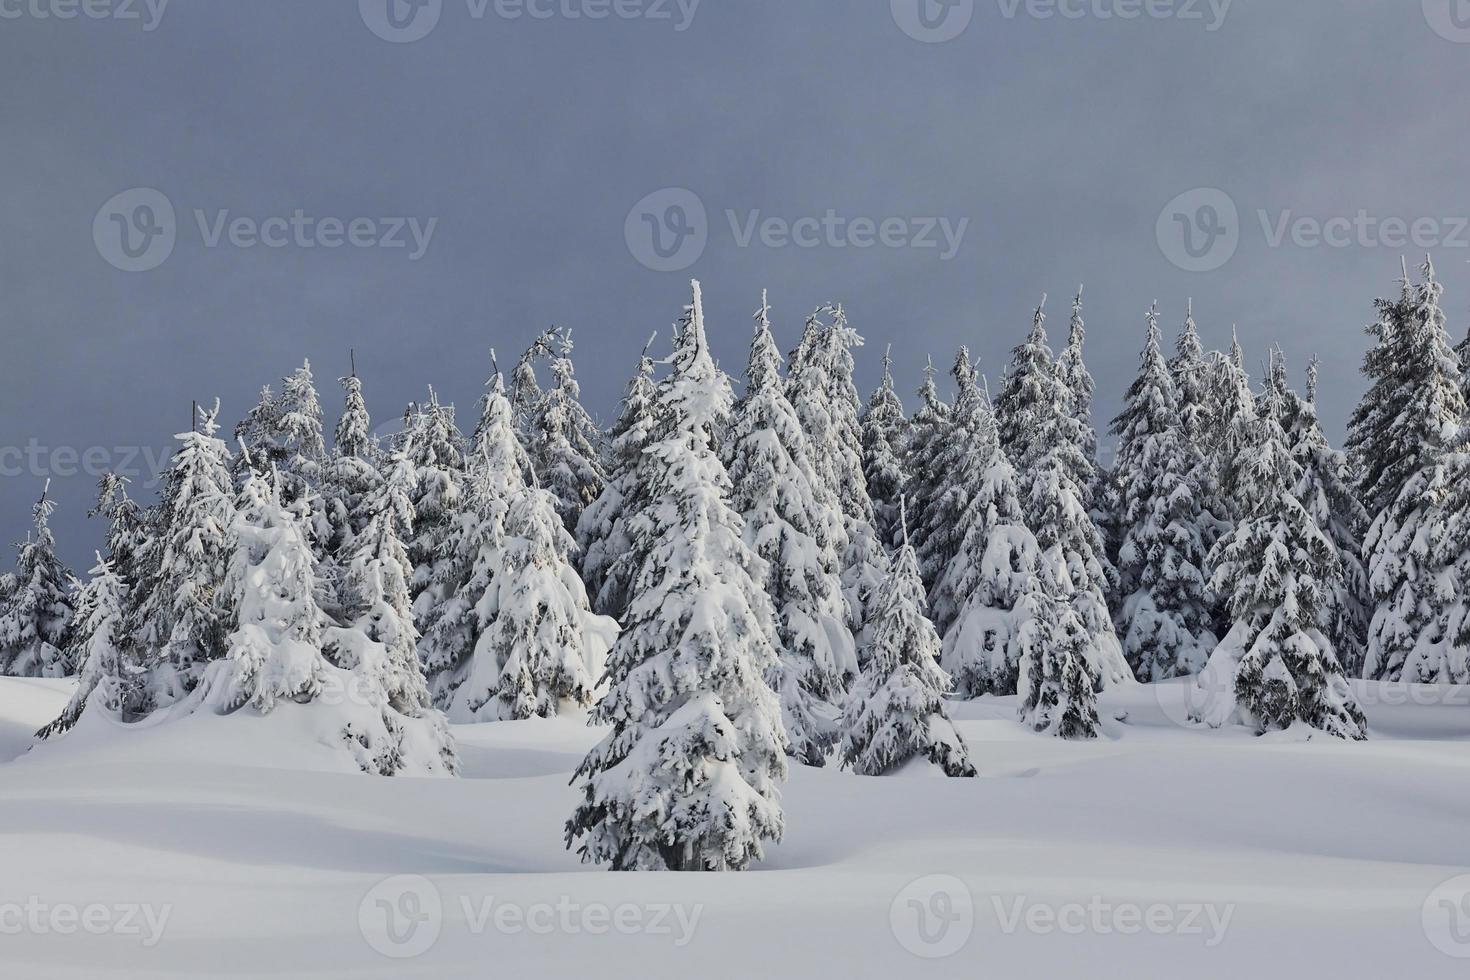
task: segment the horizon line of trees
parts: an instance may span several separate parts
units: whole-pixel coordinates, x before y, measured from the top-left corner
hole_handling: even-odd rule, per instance
[[[1020,720],[1035,731],[1074,740],[1099,737],[1098,694],[1118,685],[1193,676],[1209,692],[1194,720],[1269,732],[1296,726],[1354,741],[1369,734],[1348,678],[1470,684],[1470,338],[1453,347],[1431,260],[1414,282],[1405,268],[1398,298],[1378,300],[1364,369],[1371,386],[1352,418],[1346,452],[1331,448],[1316,414],[1317,363],[1299,394],[1279,349],[1253,384],[1240,345],[1206,352],[1191,308],[1167,357],[1156,303],[1147,313],[1140,369],[1111,428],[1119,447],[1113,467],[1100,465],[1080,287],[1060,351],[1050,345],[1044,296],[993,393],[962,346],[953,360],[948,401],[931,362],[911,415],[895,389],[888,354],[879,386],[864,403],[852,380],[860,338],[840,304],[814,310],[788,358],[779,353],[765,296],[755,314],[742,394],[709,354],[699,282],[662,359],[643,348],[614,426],[604,433],[581,405],[570,334],[555,327],[539,336],[504,379],[495,361],[471,432],[432,391],[386,443],[374,438],[360,377],[343,377],[344,406],[329,449],[309,363],[268,389],[234,430],[235,451],[220,438],[217,402],[179,442],[157,503],[143,506],[117,476],[103,478],[96,510],[109,529],[88,582],[75,581],[57,556],[45,492],[13,573],[0,578],[0,673],[80,677],[76,695],[42,740],[77,728],[299,705],[334,713],[342,750],[366,773],[454,774],[458,765],[449,724],[548,717],[579,706],[610,731],[576,770],[582,798],[565,831],[585,859],[621,869],[743,869],[783,832],[778,789],[790,759],[875,776],[922,764],[961,778],[977,771],[945,705],[952,699],[1018,695]]]

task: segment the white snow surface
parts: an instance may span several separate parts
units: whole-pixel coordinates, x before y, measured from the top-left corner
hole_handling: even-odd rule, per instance
[[[795,766],[782,792],[787,834],[751,872],[723,874],[609,873],[583,864],[563,847],[562,826],[578,800],[569,774],[600,733],[577,716],[457,727],[463,778],[380,778],[344,771],[341,755],[316,742],[287,703],[266,719],[247,711],[125,732],[93,717],[69,735],[28,752],[32,733],[65,706],[73,681],[0,678],[0,760],[0,820],[0,975],[8,977],[677,977],[1108,978],[1465,977],[1470,955],[1470,901],[1451,909],[1435,888],[1470,871],[1470,691],[1356,683],[1374,739],[1353,745],[1297,729],[1257,739],[1244,729],[1188,726],[1190,680],[1120,687],[1101,696],[1104,738],[1080,745],[1031,734],[1017,723],[1015,697],[949,705],[981,777],[944,780],[923,764],[879,779]],[[25,909],[141,904],[164,926],[159,934],[138,914],[140,935],[28,926]],[[1109,905],[1122,927],[1128,908],[1167,907],[1179,922],[1207,902],[1192,932],[1122,934],[1068,908]],[[914,883],[931,875],[954,876],[974,901],[968,928],[956,882]],[[1063,924],[1047,929],[1045,908],[1062,914]],[[1016,908],[1027,910],[1018,928],[1007,929]],[[933,913],[920,933],[916,908]]]

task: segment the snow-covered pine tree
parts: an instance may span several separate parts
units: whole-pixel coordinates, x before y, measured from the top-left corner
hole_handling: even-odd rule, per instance
[[[1446,348],[1433,351],[1425,346],[1428,339],[1413,329],[1416,292],[1405,261],[1399,299],[1376,299],[1377,320],[1365,329],[1375,342],[1364,358],[1363,371],[1370,384],[1350,419],[1346,447],[1358,478],[1358,495],[1374,521],[1397,502],[1413,475],[1422,472],[1448,445],[1443,428],[1450,420],[1458,424],[1455,408],[1465,405],[1462,393],[1457,402],[1443,389],[1448,379],[1448,338],[1436,339],[1430,346]],[[1419,390],[1426,381],[1433,386],[1428,392]],[[1433,406],[1434,414],[1425,414],[1424,407]]]
[[[1271,383],[1279,390],[1288,390],[1287,413],[1292,427],[1287,431],[1294,459],[1302,467],[1302,477],[1296,489],[1298,499],[1331,545],[1341,573],[1327,584],[1320,601],[1320,623],[1348,677],[1361,676],[1367,632],[1372,610],[1362,552],[1362,540],[1370,521],[1357,497],[1346,455],[1330,446],[1320,424],[1316,409],[1317,364],[1314,360],[1309,370],[1308,395],[1305,401],[1289,391],[1285,376],[1284,359],[1278,357]]]
[[[75,621],[74,599],[69,588],[73,577],[56,553],[56,541],[49,525],[56,506],[49,496],[49,479],[33,509],[34,531],[18,547],[17,569],[8,597],[0,611],[0,674],[21,677],[61,677],[73,673],[78,666],[68,661],[69,638]]]
[[[729,474],[733,484],[732,506],[744,517],[746,545],[768,565],[763,585],[775,608],[781,657],[769,680],[779,694],[790,754],[805,764],[822,767],[837,739],[836,721],[849,678],[857,674],[855,643],[848,629],[837,555],[830,538],[831,518],[827,505],[814,487],[815,476],[802,426],[783,390],[781,358],[770,330],[769,308],[764,295],[750,354],[745,393],[735,408],[729,442]]]
[[[1470,683],[1470,644],[1455,624],[1467,583],[1462,577],[1466,562],[1457,533],[1464,496],[1459,487],[1470,475],[1470,466],[1463,452],[1468,416],[1457,360],[1449,342],[1440,301],[1444,288],[1437,282],[1432,261],[1426,260],[1422,280],[1398,307],[1381,300],[1380,347],[1370,352],[1366,370],[1374,381],[1367,398],[1394,378],[1403,389],[1382,394],[1397,407],[1397,414],[1389,419],[1365,404],[1354,417],[1354,441],[1362,466],[1365,502],[1382,500],[1402,479],[1403,485],[1391,502],[1377,515],[1365,541],[1370,587],[1376,607],[1369,630],[1364,675],[1372,679],[1418,683]]]
[[[1065,589],[1056,590],[1055,599],[1068,605],[1080,622],[1064,624],[1084,630],[1080,652],[1093,683],[1100,689],[1133,680],[1115,631],[1105,598],[1110,587],[1103,537],[1084,505],[1086,489],[1077,476],[1091,471],[1080,447],[1087,441],[1081,424],[1071,411],[1073,396],[1059,375],[1047,340],[1043,297],[1026,341],[1015,349],[996,408],[1002,449],[1017,471],[1023,518],[1049,561],[1066,569]],[[1036,611],[1060,621],[1048,605]]]
[[[810,314],[796,350],[791,355],[786,392],[805,433],[819,498],[830,512],[834,525],[831,536],[840,558],[844,596],[848,609],[848,624],[862,651],[867,604],[885,574],[887,556],[879,539],[872,500],[868,495],[863,467],[861,408],[853,378],[854,366],[852,350],[862,345],[863,340],[850,326],[841,307],[828,304]]]
[[[1001,447],[997,420],[966,347],[959,348],[953,370],[958,392],[941,443],[932,451],[933,486],[922,517],[927,525],[923,549],[918,552],[922,569],[934,575],[934,583],[928,587],[930,616],[942,636],[947,636],[969,594],[971,568],[961,555],[972,530],[997,524],[1025,524],[1017,493],[1016,473]],[[985,534],[982,530],[974,543],[979,547],[967,556],[978,561],[985,551]]]
[[[336,426],[334,450],[323,471],[321,491],[325,513],[331,527],[331,533],[324,550],[340,564],[347,565],[356,551],[355,537],[365,529],[366,519],[362,512],[363,500],[381,485],[382,477],[377,466],[377,448],[372,439],[370,417],[363,395],[361,379],[355,373],[340,379],[345,393],[344,410]]]
[[[575,544],[557,516],[557,499],[548,491],[525,486],[514,494],[506,519],[500,561],[488,589],[475,609],[485,627],[475,647],[474,660],[496,668],[495,685],[482,693],[473,683],[458,687],[451,717],[478,720],[553,717],[566,706],[584,708],[590,705],[608,653],[618,633],[616,621],[592,614],[584,586],[567,559]],[[476,703],[483,694],[489,694],[487,701]]]
[[[580,403],[580,387],[575,377],[571,356],[573,349],[570,333],[553,328],[547,335],[547,342],[554,345],[551,362],[554,384],[542,396],[531,424],[531,441],[527,446],[540,486],[554,494],[564,524],[569,532],[575,531],[582,512],[599,497],[608,479],[601,466],[599,448],[603,433]]]
[[[94,713],[101,712],[112,722],[130,721],[139,702],[139,686],[142,670],[134,664],[126,651],[127,584],[99,553],[89,581],[78,593],[78,616],[75,633],[80,653],[78,687],[60,716],[36,734],[40,740],[62,735],[76,726],[89,706]]]
[[[643,504],[639,471],[654,427],[655,363],[648,353],[655,338],[651,336],[641,355],[637,371],[627,387],[620,415],[611,432],[607,467],[609,478],[599,499],[584,511],[578,525],[578,541],[581,549],[583,577],[595,611],[621,620],[628,602],[628,589],[635,570],[631,564],[627,523]]]
[[[1120,440],[1115,486],[1117,522],[1122,531],[1118,562],[1124,600],[1116,620],[1126,656],[1138,680],[1148,682],[1197,673],[1216,644],[1209,619],[1212,601],[1203,570],[1206,566],[1198,489],[1190,479],[1198,460],[1183,437],[1174,387],[1162,350],[1156,303],[1147,315],[1148,331],[1139,374],[1128,391],[1124,410],[1112,423],[1112,431]]]
[[[1179,418],[1183,434],[1198,455],[1204,457],[1216,427],[1211,392],[1209,367],[1193,311],[1193,300],[1189,299],[1186,319],[1176,343],[1175,356],[1168,361],[1168,368],[1175,387]]]
[[[149,574],[136,639],[143,664],[150,672],[147,695],[155,707],[171,703],[194,689],[207,664],[226,653],[226,638],[234,619],[226,577],[234,546],[231,536],[236,517],[230,474],[231,454],[217,435],[219,406],[217,400],[211,410],[199,409],[197,425],[189,432],[175,435],[180,444],[166,475],[154,529],[158,539],[156,563]]]
[[[1077,440],[1077,453],[1070,457],[1080,469],[1070,475],[1073,483],[1083,488],[1083,500],[1090,512],[1097,512],[1101,499],[1099,483],[1098,435],[1092,420],[1092,409],[1096,386],[1084,360],[1086,333],[1083,311],[1083,287],[1079,285],[1073,303],[1067,343],[1056,359],[1055,375],[1066,397],[1066,412],[1072,423],[1070,430]]]
[[[1019,688],[1023,698],[1018,712],[1021,722],[1035,731],[1067,739],[1095,739],[1100,734],[1093,669],[1089,665],[1090,649],[1095,640],[1067,595],[1076,591],[1055,566],[1051,571],[1050,593],[1035,590],[1025,597],[1026,612],[1023,616],[1018,639],[1022,654]]]
[[[460,531],[466,467],[462,436],[455,424],[453,407],[442,405],[431,387],[428,402],[410,414],[402,450],[416,470],[416,485],[412,496],[415,518],[413,536],[406,542],[415,573],[411,588],[415,603],[415,616],[426,639],[430,633],[428,622],[438,606],[455,591],[462,579],[462,564],[455,544]]]
[[[1261,399],[1260,410],[1233,470],[1236,485],[1229,489],[1242,506],[1243,518],[1212,553],[1213,587],[1228,598],[1227,607],[1233,622],[1225,640],[1216,648],[1199,683],[1228,690],[1227,698],[1212,690],[1197,719],[1216,726],[1236,721],[1262,732],[1286,728],[1298,720],[1336,737],[1365,739],[1367,724],[1330,641],[1322,629],[1328,618],[1322,601],[1336,590],[1344,575],[1334,545],[1301,502],[1305,474],[1280,423],[1296,407],[1282,376],[1273,371]]]
[[[512,372],[509,398],[515,421],[515,431],[523,446],[531,446],[535,439],[535,424],[545,393],[541,388],[535,370],[535,362],[539,359],[552,357],[554,353],[555,334],[553,330],[547,330],[537,336],[522,354]]]
[[[947,444],[952,426],[951,407],[942,400],[936,381],[937,371],[930,356],[924,371],[924,380],[918,392],[920,405],[910,422],[907,439],[903,451],[904,467],[909,476],[908,491],[905,495],[909,517],[909,536],[920,562],[921,571],[927,588],[932,587],[942,569],[931,569],[925,564],[924,556],[928,547],[929,513],[939,492],[941,474],[936,467],[937,457]]]
[[[568,847],[579,840],[582,860],[609,864],[616,870],[741,870],[762,856],[764,841],[780,838],[784,826],[776,784],[787,772],[779,702],[763,677],[776,663],[774,613],[760,583],[764,564],[743,544],[743,521],[729,504],[731,485],[716,448],[717,433],[729,410],[728,391],[708,351],[699,285],[694,283],[694,300],[677,334],[671,374],[658,387],[658,433],[648,449],[651,501],[634,519],[629,536],[640,559],[628,621],[609,658],[607,676],[611,689],[594,710],[593,721],[613,728],[577,769],[583,798],[566,827]]]
[[[279,443],[281,407],[271,386],[265,385],[261,390],[258,402],[234,428],[235,445],[250,447],[250,451],[234,456],[231,467],[234,486],[241,486],[257,466],[264,472],[285,464],[286,449]]]
[[[279,444],[286,454],[286,471],[309,486],[315,482],[326,456],[323,432],[323,416],[309,360],[282,380],[281,394],[276,400]]]
[[[904,454],[908,439],[908,425],[903,404],[896,392],[891,367],[891,346],[883,357],[883,373],[880,383],[870,397],[861,419],[863,430],[863,465],[867,488],[873,503],[880,538],[887,547],[897,548],[899,536],[899,509],[910,478],[904,464]]]
[[[893,772],[918,758],[939,768],[949,777],[975,777],[965,742],[945,712],[944,699],[953,682],[939,666],[940,640],[932,622],[925,615],[926,599],[917,559],[904,528],[906,519],[900,497],[900,544],[882,589],[873,624],[871,647],[863,674],[847,698],[844,710],[841,765],[860,775],[877,776]]]
[[[238,610],[237,627],[228,640],[228,655],[208,665],[191,704],[227,715],[246,708],[266,717],[282,711],[305,711],[321,742],[346,755],[361,771],[373,774],[452,774],[458,765],[443,717],[429,710],[416,715],[405,714],[389,692],[387,679],[402,673],[389,648],[362,631],[326,626],[326,617],[316,603],[315,562],[299,517],[283,502],[280,476],[251,475],[241,492],[234,535],[236,542],[228,581]],[[347,668],[336,666],[323,653],[328,646]]]

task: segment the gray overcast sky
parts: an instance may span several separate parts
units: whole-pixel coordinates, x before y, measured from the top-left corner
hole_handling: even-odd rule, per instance
[[[1311,246],[1309,226],[1274,246],[1263,227],[1294,218],[1450,219],[1470,213],[1465,174],[1470,35],[1443,0],[1235,0],[1220,22],[1219,2],[1179,0],[1172,16],[1123,19],[1131,0],[1066,0],[1067,18],[1048,3],[977,0],[919,18],[912,0],[703,0],[690,18],[671,0],[536,0],[553,17],[508,19],[475,0],[393,1],[396,35],[384,0],[171,0],[156,23],[146,0],[84,0],[107,19],[59,19],[81,0],[0,1],[0,321],[3,325],[0,524],[5,542],[23,536],[44,472],[54,472],[63,553],[81,568],[103,530],[81,518],[94,483],[63,454],[18,461],[15,448],[166,447],[187,422],[189,399],[221,397],[231,427],[259,389],[310,356],[330,415],[352,345],[376,418],[389,419],[429,384],[472,415],[493,344],[507,357],[551,322],[573,327],[587,404],[609,418],[643,339],[679,314],[691,275],[703,279],[713,340],[727,369],[742,370],[750,315],[768,287],[785,347],[812,306],[839,299],[868,340],[859,382],[871,386],[883,346],[892,341],[905,394],[916,387],[926,351],[945,367],[966,342],[995,376],[1046,290],[1054,342],[1064,334],[1071,289],[1087,283],[1090,364],[1100,384],[1099,424],[1111,416],[1135,366],[1146,306],[1157,296],[1171,335],[1192,295],[1207,344],[1222,346],[1236,321],[1253,365],[1278,341],[1299,371],[1313,352],[1324,358],[1323,409],[1335,438],[1362,385],[1356,373],[1374,296],[1393,290],[1400,252],[1393,224],[1351,230],[1347,247]],[[298,209],[311,218],[359,219],[364,241],[391,230],[380,218],[439,219],[422,257],[409,248],[242,247],[206,241],[219,219],[289,217]],[[843,219],[891,219],[894,241],[924,231],[922,218],[969,219],[959,248],[836,247],[863,223],[804,248],[759,234],[743,247],[729,219],[822,217],[830,209]],[[634,204],[663,188],[688,188],[705,207],[707,246],[688,269],[658,272],[641,264],[624,231]],[[131,196],[93,223],[113,195],[138,187],[159,190],[176,212],[174,251],[150,272],[120,271],[119,232],[157,226]],[[1470,297],[1469,235],[1451,219],[1432,231],[1454,334],[1463,336]],[[1170,260],[1187,225],[1208,266],[1239,248],[1218,270],[1192,273]],[[1238,224],[1197,194],[1166,215],[1170,199],[1196,188],[1220,188],[1239,211]],[[667,233],[681,226],[666,194],[644,209]],[[923,43],[904,32],[950,34],[969,16],[968,27],[947,43]],[[304,240],[322,245],[334,231],[313,223]],[[648,15],[571,18],[605,9]]]

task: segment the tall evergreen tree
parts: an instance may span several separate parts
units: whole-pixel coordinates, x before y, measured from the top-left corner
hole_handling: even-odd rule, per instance
[[[1207,699],[1199,720],[1216,725],[1238,720],[1261,732],[1283,729],[1298,721],[1341,738],[1365,739],[1367,724],[1324,628],[1328,618],[1323,601],[1337,589],[1344,574],[1334,545],[1301,502],[1306,475],[1280,422],[1296,407],[1282,377],[1274,373],[1262,395],[1262,405],[1236,466],[1235,498],[1241,501],[1244,517],[1215,548],[1213,588],[1226,595],[1233,624],[1225,640],[1217,647],[1199,683],[1228,690],[1229,697]]]
[[[1066,413],[1072,424],[1068,427],[1076,440],[1076,454],[1068,454],[1078,469],[1070,474],[1072,482],[1084,490],[1083,500],[1090,512],[1098,511],[1101,498],[1099,483],[1098,436],[1092,421],[1092,409],[1096,386],[1084,360],[1086,333],[1082,299],[1084,289],[1079,285],[1073,304],[1067,343],[1056,359],[1055,373],[1066,400]]]
[[[936,381],[937,373],[931,356],[926,363],[923,383],[918,391],[920,406],[910,422],[908,436],[904,448],[904,462],[909,478],[907,501],[910,540],[920,560],[921,572],[928,588],[937,578],[938,570],[927,567],[924,557],[928,548],[931,509],[939,491],[941,474],[937,467],[937,457],[947,444],[952,426],[951,407],[942,400]]]
[[[132,662],[126,651],[127,585],[99,553],[89,581],[78,597],[79,616],[75,632],[81,647],[78,687],[60,716],[37,733],[37,738],[46,739],[62,735],[76,726],[90,705],[93,712],[102,712],[113,722],[127,721],[137,702],[140,669]]]
[[[599,497],[607,481],[599,460],[600,430],[580,403],[580,387],[575,378],[571,355],[573,348],[570,333],[554,329],[548,335],[554,343],[551,365],[554,383],[541,399],[532,424],[532,437],[527,447],[540,485],[555,495],[558,510],[568,531],[574,532],[583,511]]]
[[[1022,723],[1036,731],[1067,739],[1093,739],[1099,736],[1099,723],[1094,686],[1094,670],[1088,665],[1093,637],[1072,603],[1042,591],[1034,591],[1024,600],[1029,607],[1023,620],[1019,639],[1023,654],[1019,673],[1022,698],[1019,713]],[[1054,591],[1064,594],[1075,591],[1073,586],[1059,579],[1052,583]]]
[[[897,547],[899,535],[899,513],[901,500],[906,491],[909,477],[904,465],[904,455],[908,434],[908,424],[902,402],[895,390],[891,367],[891,347],[883,359],[883,374],[879,385],[870,397],[861,419],[863,430],[863,468],[869,495],[873,502],[880,538],[888,547]]]
[[[1115,507],[1122,533],[1118,562],[1124,601],[1116,619],[1126,655],[1137,679],[1147,682],[1196,673],[1216,643],[1210,624],[1211,597],[1205,578],[1206,557],[1197,487],[1190,481],[1198,460],[1183,437],[1174,385],[1162,353],[1156,304],[1149,312],[1147,338],[1139,375],[1127,392],[1125,410],[1113,421],[1112,432],[1120,438]]]
[[[627,388],[620,415],[611,432],[607,467],[609,478],[598,500],[584,511],[578,525],[578,541],[581,549],[583,577],[595,609],[602,614],[621,619],[626,609],[631,578],[634,572],[629,555],[628,520],[641,506],[639,472],[654,427],[655,363],[648,353],[653,341],[652,336],[643,351],[636,373]]]
[[[230,453],[218,436],[218,401],[210,411],[199,410],[199,424],[189,432],[175,436],[180,444],[166,476],[156,527],[159,542],[157,564],[148,582],[147,603],[141,613],[139,641],[150,673],[149,695],[157,705],[175,701],[194,689],[207,665],[226,654],[226,638],[234,619],[226,577],[234,547],[232,536],[236,515],[230,475]]]
[[[1015,350],[997,406],[1002,447],[1020,475],[1020,496],[1025,522],[1050,562],[1065,567],[1067,587],[1055,599],[1065,602],[1077,619],[1076,627],[1082,630],[1081,655],[1093,682],[1103,688],[1133,679],[1109,615],[1106,597],[1110,584],[1102,535],[1085,506],[1086,486],[1077,480],[1090,469],[1080,447],[1087,441],[1080,422],[1071,412],[1072,394],[1062,381],[1047,341],[1043,298],[1026,341]],[[1050,607],[1038,611],[1050,614]]]
[[[1402,488],[1376,516],[1365,543],[1370,586],[1376,607],[1369,630],[1364,676],[1389,681],[1465,683],[1470,680],[1470,645],[1455,627],[1457,599],[1466,586],[1457,573],[1464,559],[1455,547],[1456,509],[1463,497],[1455,492],[1470,473],[1463,452],[1467,415],[1458,364],[1447,335],[1440,300],[1444,289],[1436,280],[1432,261],[1425,261],[1422,280],[1398,306],[1380,301],[1379,347],[1370,353],[1366,368],[1373,381],[1367,399],[1396,380],[1400,390],[1381,393],[1399,409],[1391,419],[1365,403],[1354,418],[1353,440],[1361,463],[1365,501],[1381,501],[1402,479]]]
[[[1331,546],[1339,573],[1324,583],[1324,592],[1320,599],[1320,624],[1348,676],[1361,676],[1371,607],[1366,570],[1362,560],[1362,540],[1370,521],[1356,495],[1346,455],[1330,446],[1318,419],[1316,405],[1316,361],[1309,370],[1308,397],[1304,401],[1289,390],[1285,375],[1284,358],[1275,358],[1271,386],[1287,394],[1281,399],[1286,405],[1283,425],[1291,442],[1292,455],[1303,472],[1295,494]]]
[[[61,677],[73,672],[77,666],[68,661],[69,636],[74,627],[75,611],[69,583],[74,579],[56,553],[56,542],[49,523],[56,506],[49,498],[49,479],[33,510],[34,532],[18,546],[17,570],[0,611],[0,674],[22,677]]]
[[[361,379],[354,374],[340,380],[346,395],[344,409],[336,427],[334,451],[324,467],[321,490],[324,509],[332,531],[325,544],[325,552],[341,563],[349,564],[357,549],[355,538],[366,526],[362,511],[364,501],[383,481],[376,462],[377,448],[372,441],[370,417],[363,394]]]
[[[892,772],[919,757],[951,777],[974,777],[976,772],[963,739],[948,717],[943,703],[952,681],[938,665],[941,639],[924,613],[926,601],[916,555],[903,529],[906,522],[900,498],[900,545],[880,594],[879,612],[875,616],[871,649],[862,677],[847,698],[843,717],[842,766],[862,775],[877,776]]]
[[[779,694],[790,754],[807,765],[821,766],[838,737],[835,722],[849,680],[858,673],[854,640],[848,631],[837,555],[829,534],[833,523],[828,508],[814,487],[815,476],[802,426],[782,387],[780,356],[770,329],[769,308],[764,296],[750,353],[745,394],[736,405],[730,437],[729,473],[733,486],[732,504],[745,520],[745,544],[768,565],[762,583],[776,610],[780,660],[769,681]]]
[[[739,870],[762,857],[763,841],[780,838],[784,826],[776,784],[785,774],[785,741],[777,699],[763,677],[777,663],[773,609],[760,584],[764,564],[743,543],[743,521],[730,505],[731,484],[716,447],[722,418],[729,416],[728,390],[708,351],[699,285],[695,282],[693,302],[678,332],[671,373],[660,385],[656,412],[658,431],[646,454],[653,477],[649,502],[633,520],[629,536],[640,559],[628,621],[608,660],[609,689],[592,718],[613,728],[577,769],[583,799],[567,825],[567,846],[579,840],[582,860],[609,864],[616,870]]]

